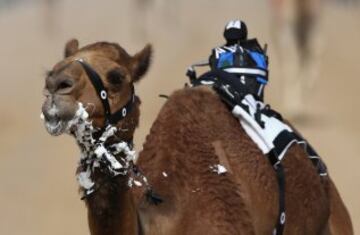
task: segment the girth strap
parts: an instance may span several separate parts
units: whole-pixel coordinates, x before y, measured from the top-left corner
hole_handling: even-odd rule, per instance
[[[88,76],[100,99],[104,109],[105,117],[105,123],[104,128],[109,124],[115,124],[119,121],[126,117],[127,114],[131,111],[133,103],[135,102],[135,98],[134,87],[132,86],[131,96],[128,102],[120,109],[112,114],[111,111],[109,102],[108,97],[108,93],[103,83],[99,74],[86,62],[82,59],[77,59],[76,61],[80,63],[84,69]]]
[[[278,157],[275,151],[271,151],[268,155],[268,158],[270,163],[273,167],[276,173],[276,174],[279,190],[278,189],[279,195],[279,199],[278,197],[279,203],[279,210],[278,219],[276,225],[276,226],[273,231],[273,235],[282,235],[283,233],[286,220],[286,216],[285,197],[285,176],[284,169],[282,164],[278,159]]]

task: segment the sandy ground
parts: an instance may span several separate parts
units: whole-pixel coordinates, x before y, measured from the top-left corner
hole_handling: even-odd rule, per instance
[[[271,61],[271,83],[268,88],[267,99],[278,111],[282,109],[279,65],[272,46],[269,8],[265,1],[255,0],[238,1],[234,0],[220,1],[203,0],[159,1],[148,11],[136,7],[131,0],[112,1],[76,0],[57,1],[53,7],[40,4],[27,4],[7,9],[0,9],[0,129],[0,234],[28,235],[87,234],[86,210],[77,192],[77,184],[74,173],[79,153],[74,141],[67,136],[55,138],[48,135],[44,129],[39,117],[45,71],[61,58],[65,41],[76,36],[82,44],[103,40],[118,42],[131,53],[135,53],[147,42],[151,42],[155,49],[154,61],[150,72],[137,87],[137,92],[143,100],[141,123],[135,139],[139,150],[149,128],[164,101],[157,94],[169,94],[174,90],[182,87],[187,80],[184,75],[185,69],[189,63],[205,57],[213,46],[222,43],[222,30],[224,22],[232,18],[241,17],[247,21],[252,36],[257,36],[262,43],[268,42]],[[323,156],[351,214],[356,232],[360,234],[360,173],[358,169],[360,162],[360,126],[358,120],[360,113],[360,68],[359,64],[360,46],[360,9],[335,6],[329,6],[324,9],[321,24],[322,39],[321,44],[323,51],[320,58],[319,69],[320,78],[315,88],[308,93],[304,109],[308,115],[306,119],[294,123]]]

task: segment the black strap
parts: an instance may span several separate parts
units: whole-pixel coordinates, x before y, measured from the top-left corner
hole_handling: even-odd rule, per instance
[[[204,83],[202,82],[211,81],[212,81],[218,84],[218,85],[222,85],[229,86],[233,91],[237,92],[240,97],[242,97],[250,93],[250,91],[248,87],[240,82],[237,76],[231,73],[226,72],[222,70],[212,70],[203,74],[198,78],[194,80],[191,81],[194,86],[199,85],[203,85]]]
[[[105,117],[105,123],[104,128],[109,124],[115,124],[119,121],[126,117],[127,114],[131,111],[133,103],[135,102],[135,97],[134,88],[132,85],[132,92],[130,100],[120,109],[114,113],[112,115],[108,98],[108,93],[105,87],[99,74],[86,62],[82,59],[75,60],[80,63],[84,69],[88,76],[100,99],[102,103],[104,109]]]
[[[82,66],[87,74],[99,97],[101,101],[104,108],[105,115],[108,116],[111,114],[110,107],[108,100],[108,96],[107,91],[99,75],[96,71],[92,69],[90,65],[82,59],[78,59],[80,60],[77,60]]]
[[[278,220],[275,228],[273,234],[276,235],[282,235],[283,233],[286,219],[285,196],[285,176],[284,169],[279,159],[278,158],[278,154],[273,150],[269,153],[268,158],[271,164],[274,168],[276,173],[278,183],[279,191],[279,211]]]
[[[197,78],[196,72],[194,68],[197,65],[193,65],[188,68],[186,75],[189,79],[191,84],[194,86],[202,85],[206,85],[206,82],[210,81],[215,82],[219,85],[228,85],[241,96],[244,96],[248,94],[251,94],[258,99],[262,101],[262,95],[259,96],[259,90],[261,89],[261,85],[256,80],[255,76],[246,76],[242,77],[236,74],[227,72],[221,69],[214,69],[206,72]],[[245,82],[241,81],[243,78]]]
[[[276,227],[276,231],[275,229],[277,235],[282,235],[284,230],[285,221],[286,221],[285,202],[285,175],[283,167],[281,163],[279,163],[276,168],[275,170],[276,170],[277,177],[279,189],[279,212],[278,221]]]
[[[110,124],[115,124],[119,121],[126,117],[127,114],[131,112],[133,105],[133,104],[135,101],[135,95],[134,88],[132,85],[132,92],[131,97],[127,103],[120,109],[114,113],[110,115],[108,119]]]

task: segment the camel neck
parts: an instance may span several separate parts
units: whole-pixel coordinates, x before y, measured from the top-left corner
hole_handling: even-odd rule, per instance
[[[92,235],[119,235],[123,234],[130,235],[134,235],[138,234],[138,227],[137,214],[132,197],[131,191],[127,184],[128,180],[128,176],[119,176],[110,181],[106,182],[98,191],[87,198],[85,200],[88,210],[89,227]]]
[[[124,140],[132,139],[133,129],[122,127],[108,126],[97,136],[96,134],[98,130],[87,119],[88,115],[80,115],[85,112],[83,109],[79,111],[79,118],[73,121],[77,127],[72,129],[72,133],[80,147],[81,155],[77,171],[77,177],[81,190],[84,194],[84,198],[88,209],[88,217],[90,230],[92,235],[118,235],[122,234],[133,235],[137,234],[137,214],[134,205],[130,188],[133,178],[129,178],[129,173],[132,169],[132,165],[135,158],[135,153],[132,149],[132,144]],[[120,132],[129,134],[121,136],[115,135]],[[129,122],[124,119],[123,123]]]

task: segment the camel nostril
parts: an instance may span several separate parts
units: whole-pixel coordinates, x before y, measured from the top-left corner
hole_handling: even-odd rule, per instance
[[[71,83],[73,82],[68,81],[64,81],[60,83],[58,87],[59,90],[64,89],[71,88],[73,84]]]
[[[62,81],[57,84],[56,83],[56,87],[55,92],[61,94],[68,94],[73,90],[74,86],[74,82],[71,80],[67,79]]]

